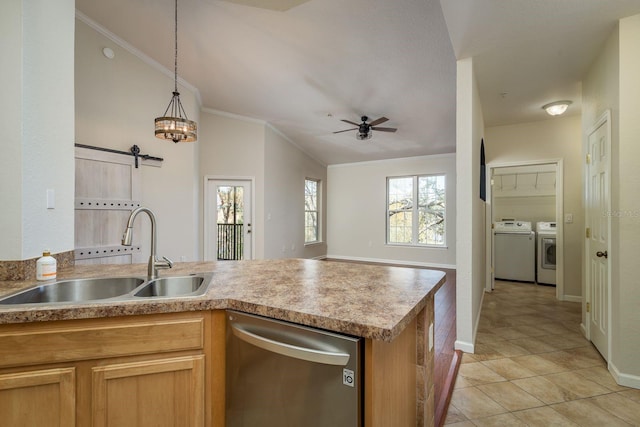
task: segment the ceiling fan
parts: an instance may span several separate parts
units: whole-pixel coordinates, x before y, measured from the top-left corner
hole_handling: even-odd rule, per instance
[[[370,139],[372,136],[372,130],[384,132],[396,132],[397,128],[383,127],[376,126],[389,120],[388,118],[384,117],[379,118],[369,123],[366,122],[370,119],[366,116],[361,116],[362,123],[359,124],[349,120],[342,119],[342,121],[353,125],[357,127],[344,130],[333,132],[335,134],[354,130],[358,130],[357,140],[361,140]]]

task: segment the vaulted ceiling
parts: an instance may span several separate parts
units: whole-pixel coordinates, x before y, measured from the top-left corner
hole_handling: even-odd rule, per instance
[[[456,59],[473,56],[486,126],[490,126],[546,119],[540,105],[560,99],[573,100],[568,114],[580,114],[581,79],[620,17],[640,13],[640,0],[227,0],[179,0],[179,75],[199,90],[203,107],[264,120],[282,132],[309,154],[325,164],[332,164],[455,152]],[[167,68],[173,70],[173,0],[76,0],[77,10]],[[390,118],[384,126],[399,128],[396,133],[375,132],[371,140],[357,141],[355,131],[336,134],[332,132],[352,127],[339,119],[358,122],[361,115]]]

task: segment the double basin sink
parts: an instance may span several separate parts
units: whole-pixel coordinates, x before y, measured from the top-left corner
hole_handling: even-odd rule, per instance
[[[46,304],[57,303],[84,302],[92,302],[104,300],[140,300],[158,298],[191,297],[204,295],[207,291],[213,275],[212,273],[205,273],[176,277],[162,277],[150,280],[136,277],[89,278],[62,280],[37,285],[0,298],[0,305]]]

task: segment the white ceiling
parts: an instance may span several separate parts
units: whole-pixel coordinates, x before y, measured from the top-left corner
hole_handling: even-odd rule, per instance
[[[486,126],[546,119],[540,105],[560,99],[574,100],[568,114],[579,114],[581,79],[619,18],[640,13],[640,0],[208,0],[179,0],[179,76],[199,89],[203,107],[267,121],[313,157],[326,164],[333,164],[455,152],[455,123],[456,59],[473,56]],[[173,0],[76,0],[77,10],[166,67],[173,70]],[[339,119],[357,121],[363,113],[373,120],[383,115],[391,119],[382,126],[399,128],[396,133],[375,133],[371,140],[357,141],[356,131],[337,134],[331,132],[351,128]]]

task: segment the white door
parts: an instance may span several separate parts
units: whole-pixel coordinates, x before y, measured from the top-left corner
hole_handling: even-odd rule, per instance
[[[252,180],[232,180],[206,179],[206,198],[205,203],[207,207],[205,214],[205,260],[240,260],[252,258],[252,211],[251,207],[252,195]]]
[[[588,292],[589,330],[590,338],[603,357],[608,360],[609,302],[609,261],[608,257],[610,220],[610,189],[609,181],[610,161],[609,118],[605,115],[588,135],[588,141],[586,207],[587,244],[586,255],[586,272]]]

